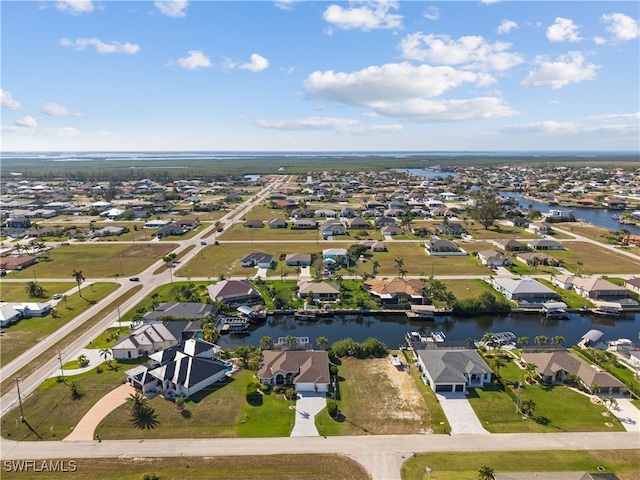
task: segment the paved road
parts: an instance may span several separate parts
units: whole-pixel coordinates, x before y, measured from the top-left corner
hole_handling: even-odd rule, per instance
[[[121,456],[136,457],[182,456],[186,457],[244,455],[334,453],[346,454],[363,465],[371,474],[374,480],[399,480],[401,464],[415,452],[467,452],[490,451],[626,449],[638,448],[638,436],[636,432],[616,433],[579,433],[535,434],[465,435],[460,436],[428,435],[337,437],[313,437],[186,439],[102,441],[52,442],[15,442],[1,439],[2,460],[21,459],[44,459],[117,457]]]

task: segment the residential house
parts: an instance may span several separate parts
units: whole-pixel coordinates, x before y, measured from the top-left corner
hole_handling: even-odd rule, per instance
[[[425,299],[423,295],[425,284],[419,280],[415,279],[408,279],[395,277],[388,279],[377,279],[375,278],[366,280],[363,284],[363,288],[368,291],[371,295],[378,297],[384,303],[391,303],[396,304],[402,301],[410,303],[418,303],[422,304]]]
[[[416,361],[424,382],[430,386],[435,393],[449,392],[467,392],[467,387],[482,387],[491,382],[492,371],[476,350],[467,349],[460,350],[429,349],[431,350],[415,350]]]
[[[324,393],[328,391],[330,379],[328,356],[325,351],[280,351],[264,350],[262,362],[256,375],[261,384],[274,386],[290,384],[299,392],[319,392]]]
[[[199,339],[190,339],[182,343],[150,355],[151,363],[137,366],[125,372],[128,383],[138,390],[148,394],[159,393],[166,398],[173,398],[178,397],[187,398],[207,387],[224,379],[231,365],[213,357],[219,347]]]
[[[273,229],[274,228],[287,228],[287,222],[283,219],[279,218],[275,218],[268,221],[268,227]]]
[[[548,224],[538,221],[536,222],[531,222],[525,230],[529,232],[538,235],[545,235],[549,234],[551,230]]]
[[[640,293],[640,278],[633,278],[625,280],[625,287],[632,291],[639,293]]]
[[[459,237],[463,235],[468,233],[465,228],[461,224],[457,223],[445,223],[443,224],[439,224],[435,225],[435,229],[438,234],[442,235],[457,236]]]
[[[376,223],[377,223],[378,228],[381,228],[387,226],[396,226],[397,222],[396,218],[390,217],[382,217],[377,219]]]
[[[213,318],[217,312],[217,307],[206,303],[194,302],[163,302],[158,305],[154,311],[146,313],[143,318],[145,322],[154,321],[161,321],[169,318],[182,320],[201,321],[206,321]]]
[[[4,270],[21,270],[33,264],[37,263],[37,257],[30,255],[22,255],[20,256],[12,256],[4,257],[0,258],[0,268]]]
[[[0,302],[0,324],[2,327],[6,327],[24,318],[40,317],[44,317],[51,311],[51,307],[49,303],[27,302]]]
[[[560,298],[556,292],[533,279],[527,277],[519,279],[506,277],[493,277],[488,280],[493,288],[504,295],[508,300],[516,302],[520,307],[533,306],[540,306],[545,302],[551,300],[559,300]]]
[[[380,241],[376,240],[367,240],[360,243],[365,246],[371,250],[375,252],[379,252],[386,251],[386,247],[384,243]]]
[[[554,283],[568,290],[573,290],[581,296],[592,300],[609,301],[613,301],[630,305],[636,305],[639,303],[633,298],[634,294],[624,287],[615,284],[599,276],[592,276],[584,277],[560,275],[554,278]]]
[[[327,220],[321,227],[320,231],[322,235],[326,237],[329,236],[346,235],[347,233],[345,226],[341,223],[331,220]]]
[[[256,252],[245,255],[241,260],[241,265],[244,267],[253,267],[264,268],[268,269],[273,267],[273,255],[265,253],[259,252]]]
[[[98,230],[95,230],[91,236],[99,237],[108,236],[118,236],[124,233],[124,227],[108,226]]]
[[[486,250],[478,252],[478,257],[481,261],[483,265],[490,266],[500,266],[511,265],[511,258],[507,257],[501,252],[493,250]]]
[[[162,228],[168,225],[170,222],[166,220],[159,220],[155,219],[157,220],[152,220],[148,221],[145,223],[143,228],[153,229],[158,228]]]
[[[303,253],[295,253],[293,254],[287,254],[285,257],[285,264],[288,266],[311,266],[312,258],[311,254]]]
[[[250,220],[243,223],[243,227],[246,228],[263,228],[264,224],[265,223],[261,220]]]
[[[521,357],[523,362],[534,364],[536,372],[545,383],[563,383],[566,379],[567,375],[573,375],[579,377],[581,381],[590,392],[593,388],[597,384],[600,388],[600,393],[606,394],[621,393],[625,391],[624,384],[608,373],[600,369],[589,364],[576,355],[567,351],[541,352],[532,352],[524,351]]]
[[[207,286],[209,297],[215,302],[225,302],[229,304],[254,304],[259,302],[263,299],[260,294],[251,284],[248,280],[224,280],[214,284]]]
[[[521,242],[517,240],[513,239],[494,239],[489,241],[497,247],[503,250],[508,251],[519,251],[526,250],[526,246]]]
[[[306,298],[310,296],[315,300],[324,301],[334,301],[338,300],[340,292],[340,288],[337,284],[322,282],[314,282],[307,281],[303,282],[300,282],[298,288],[298,295],[302,298]]]
[[[543,253],[537,252],[522,252],[516,255],[516,259],[524,263],[529,266],[546,265],[557,266],[560,262],[556,259],[550,256]]]
[[[509,219],[505,221],[506,225],[514,227],[527,227],[529,224],[529,220],[525,217],[515,217]]]
[[[295,219],[293,223],[291,228],[294,229],[316,229],[317,227],[317,223],[315,220],[311,219]]]
[[[335,218],[339,215],[338,214],[335,210],[329,209],[319,209],[313,212],[315,217],[331,218]]]
[[[535,239],[527,241],[527,246],[534,250],[560,250],[564,249],[563,245],[556,241],[551,239]]]
[[[362,218],[358,217],[354,217],[356,218],[350,218],[347,222],[349,230],[350,229],[367,229],[371,228],[371,224]]]
[[[394,226],[385,226],[379,229],[382,235],[387,236],[391,236],[400,235],[404,233],[402,229],[398,227]]]
[[[425,243],[425,248],[428,254],[434,256],[462,255],[467,255],[468,253],[453,242],[448,240],[436,239]]]
[[[133,326],[132,327],[129,335],[119,339],[111,349],[112,353],[114,359],[135,359],[176,345],[182,341],[194,337],[199,324],[194,327],[193,322],[181,321],[149,321]]]
[[[6,228],[29,228],[31,225],[31,220],[28,218],[23,216],[21,217],[11,217],[6,220]]]
[[[331,248],[323,250],[323,258],[325,262],[332,263],[336,263],[337,258],[341,258],[343,266],[348,264],[347,250],[343,248]]]

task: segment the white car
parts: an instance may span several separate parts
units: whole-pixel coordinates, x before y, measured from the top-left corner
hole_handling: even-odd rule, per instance
[[[52,296],[53,301],[54,300],[58,300],[62,298],[62,294],[58,293],[57,293]]]

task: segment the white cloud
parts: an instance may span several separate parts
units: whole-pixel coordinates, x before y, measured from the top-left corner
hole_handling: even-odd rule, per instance
[[[255,53],[250,56],[250,62],[238,65],[238,68],[248,70],[254,72],[260,72],[264,70],[269,67],[269,62],[267,59],[256,53]]]
[[[26,116],[21,119],[19,119],[15,121],[15,125],[19,127],[32,128],[37,128],[38,126],[37,122],[33,117],[29,116]]]
[[[81,114],[76,112],[76,113],[72,112],[65,106],[61,105],[51,102],[47,102],[42,105],[40,111],[44,114],[51,116],[81,116]]]
[[[282,10],[289,11],[295,10],[294,9],[295,4],[303,0],[276,0],[274,3],[276,7]]]
[[[587,120],[592,121],[600,121],[598,122],[607,121],[632,120],[640,120],[640,112],[633,112],[635,113],[619,114],[610,114],[594,115],[586,117]]]
[[[59,41],[62,46],[71,47],[77,50],[82,51],[91,46],[95,48],[96,52],[100,54],[109,54],[118,53],[130,55],[136,54],[140,50],[140,46],[129,42],[123,43],[113,41],[110,43],[103,42],[97,38],[80,38],[74,41],[67,38],[63,38]]]
[[[338,5],[330,5],[324,12],[323,17],[325,21],[343,30],[356,29],[364,31],[368,31],[376,29],[394,29],[402,27],[402,16],[390,12],[399,8],[398,2],[381,0],[376,2],[368,2],[359,7],[351,6],[344,8]]]
[[[91,0],[63,0],[56,2],[55,7],[62,12],[77,15],[84,13],[90,13],[94,10],[94,6]]]
[[[507,51],[511,48],[511,43],[505,42],[490,43],[481,36],[463,36],[456,40],[452,39],[447,35],[424,34],[420,32],[408,35],[402,39],[399,45],[403,57],[411,60],[422,61],[443,65],[458,65],[466,69],[490,70],[505,71],[523,62],[522,56]]]
[[[602,37],[598,36],[597,36],[593,38],[593,39],[597,46],[598,45],[603,45],[607,43],[606,39]]]
[[[559,56],[558,61],[549,61],[544,57],[540,56],[536,58],[536,62],[539,66],[539,68],[530,72],[527,78],[521,82],[521,86],[525,88],[536,87],[549,87],[553,89],[557,89],[570,84],[595,79],[598,66],[592,63],[586,64],[583,55],[578,52],[570,52],[566,55]]]
[[[154,3],[155,7],[164,15],[175,18],[186,17],[186,10],[189,4],[188,0],[156,0]]]
[[[640,36],[640,28],[637,21],[630,17],[621,13],[614,13],[610,14],[603,14],[601,20],[607,25],[606,29],[614,36],[616,40],[625,41],[631,40]]]
[[[494,4],[499,2],[501,0],[481,0],[481,3],[489,5],[490,4]]]
[[[505,19],[504,21],[503,19],[497,29],[497,33],[500,34],[507,34],[511,32],[511,30],[519,28],[518,24],[514,21]]]
[[[200,68],[208,68],[212,66],[212,63],[208,57],[199,50],[190,50],[187,57],[179,58],[177,61],[177,63],[180,67],[192,70],[196,70]],[[174,65],[171,63],[167,65]]]
[[[519,124],[504,128],[500,130],[501,133],[509,135],[554,135],[558,136],[575,135],[579,135],[620,136],[629,136],[638,134],[637,124],[591,125],[583,121],[565,122],[551,121],[534,122],[525,124]]]
[[[13,110],[22,110],[23,108],[21,104],[13,98],[11,93],[5,90],[1,89],[0,90],[1,102],[1,106],[8,109]]]
[[[555,23],[547,28],[547,38],[553,42],[562,42],[566,41],[571,42],[576,42],[582,40],[579,34],[578,27],[572,20],[556,16]]]
[[[358,120],[332,117],[308,117],[288,120],[267,120],[261,119],[254,122],[257,126],[266,129],[271,129],[285,131],[334,131],[339,133],[357,135],[367,135],[393,133],[402,130],[402,126],[397,124],[377,125],[362,125]]]
[[[430,20],[436,20],[439,18],[440,14],[439,10],[437,7],[433,6],[429,6],[423,15],[426,18]]]
[[[347,105],[370,108],[379,115],[416,121],[447,121],[466,120],[474,118],[493,118],[514,115],[516,112],[497,98],[488,97],[463,100],[452,100],[440,101],[426,100],[467,83],[486,82],[486,76],[471,72],[458,70],[448,66],[433,67],[428,65],[413,66],[407,63],[400,64],[387,64],[380,67],[374,66],[352,73],[321,72],[317,71],[308,76],[304,83],[305,92],[313,98],[339,102]]]

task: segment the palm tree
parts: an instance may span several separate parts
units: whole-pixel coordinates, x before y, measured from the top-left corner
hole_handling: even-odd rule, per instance
[[[324,336],[321,336],[316,339],[316,343],[320,348],[325,349],[329,342],[328,338]]]
[[[520,402],[520,408],[522,412],[523,413],[530,416],[532,415],[536,405],[534,400],[529,399],[525,399]]]
[[[203,325],[203,336],[204,340],[211,343],[215,343],[219,339],[220,335],[218,331],[214,326],[213,322],[209,321]]]
[[[579,261],[576,263],[577,267],[576,272],[576,276],[578,276],[581,268],[583,266],[583,262],[581,261]]]
[[[517,343],[522,345],[523,349],[529,342],[529,337],[525,336],[521,337],[520,336],[517,340]]]
[[[486,332],[483,336],[481,340],[485,345],[489,344],[493,344],[494,342],[495,335],[491,332]]]
[[[151,409],[148,400],[142,393],[136,392],[135,394],[130,394],[127,400],[126,410],[129,416],[133,417],[134,419],[138,419],[148,413]]]
[[[536,345],[540,345],[548,342],[548,337],[544,335],[539,335],[534,338],[534,342]]]
[[[373,260],[372,263],[372,272],[373,276],[376,276],[378,272],[380,266],[380,262],[377,260]]]
[[[480,467],[478,471],[478,479],[481,480],[493,480],[494,478],[494,469],[490,467],[485,465],[485,466]]]
[[[150,298],[151,300],[151,305],[153,309],[157,308],[159,304],[159,300],[160,296],[159,293],[156,292],[152,294]]]
[[[292,335],[288,335],[285,340],[285,344],[289,347],[290,350],[294,345],[296,345],[298,342],[296,337]]]
[[[405,276],[406,274],[405,266],[404,262],[404,259],[398,257],[394,259],[394,263],[395,267],[398,272],[398,276],[403,279],[403,272]]]
[[[272,338],[269,336],[262,336],[260,340],[260,348],[264,350],[270,349],[272,345]]]
[[[525,375],[524,377],[526,382],[527,382],[534,379],[537,375],[536,371],[537,365],[533,363],[530,362],[525,364]]]
[[[44,296],[45,291],[43,287],[36,281],[28,281],[25,286],[25,291],[29,297],[40,298]]]
[[[108,348],[103,348],[99,350],[100,356],[107,364],[109,362],[109,358],[112,354],[111,350]]]
[[[551,344],[556,345],[561,345],[565,343],[565,338],[562,336],[555,336],[551,338]]]
[[[77,283],[79,294],[79,295],[83,299],[81,291],[80,286],[85,280],[85,278],[82,271],[80,270],[73,270],[72,276],[74,277]]]
[[[501,367],[505,367],[507,365],[507,361],[503,355],[495,355],[494,357],[493,355],[491,362],[492,366],[496,371],[496,375],[500,376],[499,375],[499,372]]]

